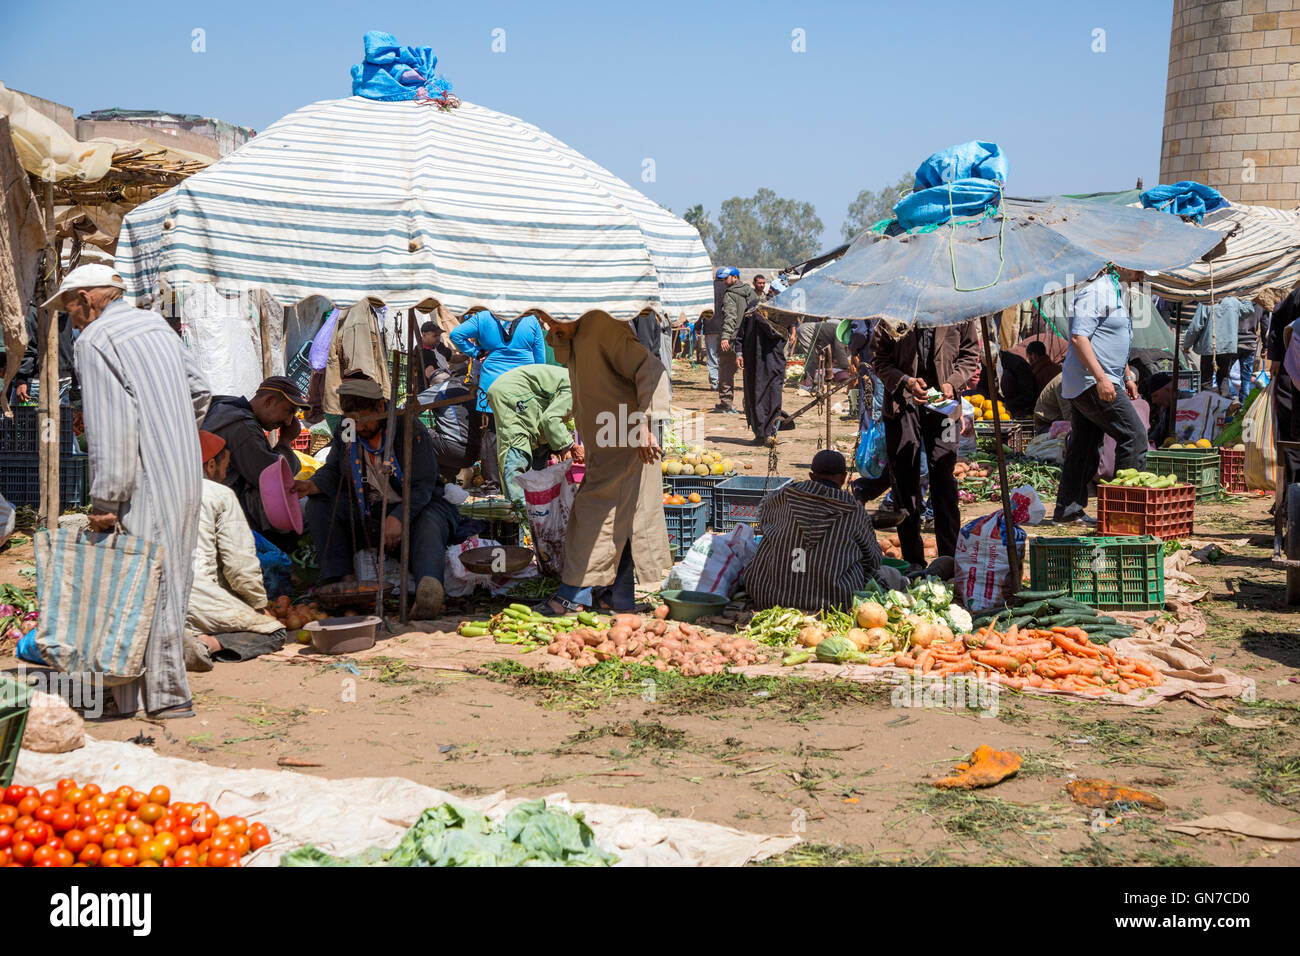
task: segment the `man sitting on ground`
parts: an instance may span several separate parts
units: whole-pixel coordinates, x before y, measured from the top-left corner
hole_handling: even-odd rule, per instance
[[[457,508],[446,500],[431,437],[424,426],[416,422],[409,461],[404,456],[405,417],[397,417],[389,459],[384,458],[388,405],[378,384],[365,377],[345,378],[337,390],[344,418],[329,447],[328,459],[308,480],[295,482],[295,492],[309,496],[304,513],[319,560],[323,583],[354,579],[355,552],[382,544],[386,552],[401,555],[403,476],[409,474],[410,569],[418,583],[413,617],[424,619],[436,617],[443,607],[446,548],[452,541],[459,519]]]
[[[265,612],[268,601],[253,536],[235,492],[224,484],[231,453],[224,440],[211,432],[199,431],[204,475],[196,550],[193,557],[194,578],[185,626],[198,634],[197,639],[187,635],[186,650],[187,670],[209,670],[214,655],[240,661],[282,649],[286,634],[280,622]],[[195,656],[202,664],[194,667]]]
[[[214,396],[202,428],[224,439],[230,454],[230,470],[225,482],[236,494],[251,527],[286,553],[290,553],[296,548],[298,535],[291,531],[281,531],[271,525],[262,502],[259,484],[260,474],[282,457],[289,465],[291,474],[297,474],[301,466],[292,445],[302,429],[295,412],[308,409],[310,405],[292,380],[284,376],[273,376],[263,381],[251,400],[238,396]],[[265,433],[279,429],[277,444],[272,448]]]
[[[882,556],[869,515],[844,487],[848,475],[844,455],[832,450],[821,450],[814,456],[809,480],[789,483],[761,501],[758,518],[764,534],[755,554],[744,573],[744,587],[759,609],[776,606],[793,607],[812,612],[827,608],[849,609],[856,594],[881,568]]]

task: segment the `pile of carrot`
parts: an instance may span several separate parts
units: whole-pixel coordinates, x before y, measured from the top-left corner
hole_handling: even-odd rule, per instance
[[[1054,689],[1094,695],[1110,692],[1125,693],[1162,684],[1162,674],[1147,661],[1123,657],[1106,645],[1092,644],[1087,633],[1078,627],[1021,630],[1014,626],[1001,633],[985,628],[951,641],[934,641],[924,647],[914,646],[902,652],[869,660],[870,665],[907,668],[918,674],[940,677],[972,673],[1017,689]]]

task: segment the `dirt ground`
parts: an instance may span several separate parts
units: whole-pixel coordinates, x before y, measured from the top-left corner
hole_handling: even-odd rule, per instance
[[[1285,605],[1283,574],[1267,565],[1272,546],[1266,499],[1242,497],[1197,507],[1196,538],[1221,542],[1225,557],[1190,569],[1211,594],[1197,606],[1210,625],[1199,645],[1216,662],[1257,681],[1257,701],[1213,701],[1207,707],[1180,700],[1147,709],[1003,693],[993,717],[970,710],[893,707],[889,688],[793,678],[661,677],[650,692],[620,666],[605,664],[584,675],[542,674],[507,659],[461,671],[413,668],[393,657],[354,665],[328,658],[293,664],[260,660],[191,675],[198,717],[162,723],[138,720],[94,724],[92,736],[138,740],[161,753],[228,766],[273,768],[285,761],[326,777],[399,775],[467,796],[503,789],[521,798],[563,791],[576,799],[645,807],[662,815],[691,817],[759,832],[798,833],[806,841],[775,864],[1296,865],[1300,849],[1291,844],[1225,836],[1193,837],[1168,832],[1169,823],[1234,809],[1277,824],[1296,824],[1300,804],[1300,610]],[[1125,813],[1114,823],[1072,803],[1063,788],[1070,775],[1098,777],[1155,792],[1169,804],[1164,813]],[[939,792],[928,784],[984,743],[1023,755],[1021,773],[991,790],[970,794]],[[701,440],[765,474],[767,450],[748,447],[743,417],[706,414]],[[826,427],[811,411],[777,448],[777,472],[802,475]],[[675,404],[705,410],[714,403],[700,367],[674,368]],[[0,581],[30,586],[31,549],[27,542],[0,553]],[[837,416],[832,423],[832,440],[851,454],[856,425]],[[0,670],[16,665],[10,647],[0,651]],[[787,389],[787,411],[809,401]],[[993,507],[984,503],[963,513],[966,519]]]

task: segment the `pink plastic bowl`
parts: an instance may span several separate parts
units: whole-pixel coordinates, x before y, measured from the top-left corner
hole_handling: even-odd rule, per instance
[[[277,462],[264,470],[259,477],[259,490],[261,499],[269,521],[273,527],[280,531],[293,531],[299,534],[303,531],[302,514],[298,498],[293,492],[294,477],[287,462],[283,457],[277,456]]]

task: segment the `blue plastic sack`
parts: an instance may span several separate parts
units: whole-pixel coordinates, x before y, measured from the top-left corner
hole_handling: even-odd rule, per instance
[[[43,666],[48,666],[40,654],[36,641],[36,628],[32,627],[18,642],[15,652],[17,657],[25,662]]]
[[[856,470],[862,475],[871,479],[877,478],[882,474],[886,457],[884,424],[878,420],[873,420],[861,432],[855,459]]]
[[[422,89],[435,99],[451,91],[451,83],[443,77],[434,73],[437,61],[429,46],[413,47],[399,45],[392,35],[379,31],[369,31],[364,35],[365,59],[362,64],[354,64],[351,69],[353,95],[380,101],[404,101],[416,99]]]
[[[291,585],[292,563],[288,555],[254,530],[253,534],[258,560],[262,570],[265,589],[269,600],[290,593]]]
[[[944,224],[954,217],[978,216],[998,201],[1009,171],[1008,162],[997,144],[973,141],[934,153],[918,167],[915,177],[914,192],[900,200],[893,208],[900,226],[907,229]]]
[[[1143,208],[1152,208],[1191,218],[1195,222],[1199,224],[1206,213],[1230,204],[1219,192],[1211,187],[1192,181],[1183,181],[1169,185],[1158,185],[1141,193],[1140,200]]]

